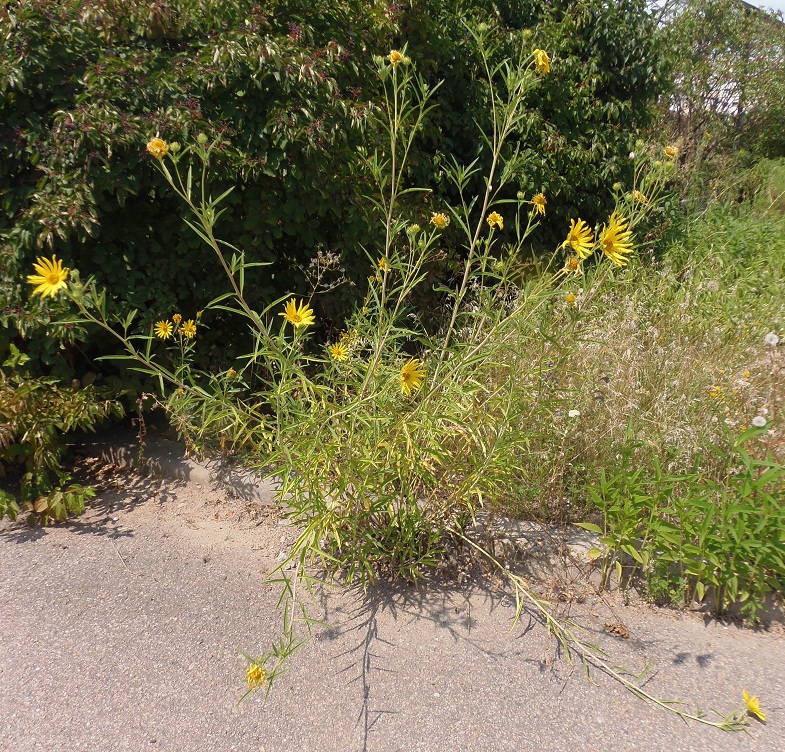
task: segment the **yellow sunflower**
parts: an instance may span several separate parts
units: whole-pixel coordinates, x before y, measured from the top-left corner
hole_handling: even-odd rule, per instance
[[[439,212],[433,212],[430,222],[432,224],[439,229],[443,229],[447,227],[450,222],[450,218],[446,214]]]
[[[66,280],[69,273],[69,269],[63,267],[62,262],[53,255],[51,261],[43,257],[39,257],[33,265],[34,270],[38,274],[28,275],[27,282],[36,286],[33,291],[33,294],[39,294],[43,297],[54,297],[62,289],[66,286]]]
[[[583,274],[582,262],[580,258],[576,256],[570,256],[566,259],[563,271],[566,274],[572,274],[578,276]]]
[[[389,263],[385,257],[382,257],[378,259],[378,265],[381,271],[385,272],[389,270],[390,266],[389,267]]]
[[[182,317],[180,313],[175,313],[172,317],[172,319],[175,325],[179,325],[182,321]]]
[[[580,259],[584,260],[590,256],[593,252],[594,243],[593,234],[586,222],[579,218],[576,223],[572,218],[567,238],[562,245],[562,247],[570,246]]]
[[[185,337],[191,339],[195,337],[197,332],[197,328],[195,323],[191,318],[183,323],[180,330]]]
[[[669,146],[665,148],[665,155],[670,159],[674,159],[678,157],[679,151],[677,147],[673,146]]]
[[[329,345],[328,350],[332,358],[338,361],[343,361],[347,360],[349,353],[348,345],[344,341]]]
[[[255,663],[251,663],[248,667],[246,673],[247,685],[249,690],[255,689],[265,683],[267,678],[267,672],[263,667]]]
[[[503,229],[503,217],[495,211],[488,215],[487,220],[488,223],[491,228]]]
[[[747,710],[748,714],[756,716],[760,720],[766,722],[766,716],[761,709],[759,698],[756,696],[752,696],[745,690],[743,690],[743,697]]]
[[[285,306],[284,312],[280,313],[284,318],[296,328],[311,325],[315,323],[315,318],[313,310],[303,301],[300,300],[299,307],[295,298],[292,298]]]
[[[162,139],[158,137],[153,137],[147,144],[146,149],[154,158],[161,160],[165,157],[169,150],[169,145]]]
[[[545,75],[549,73],[550,69],[550,60],[548,54],[544,50],[536,49],[533,54],[534,54],[535,66],[538,73]]]
[[[168,321],[162,321],[157,322],[154,327],[155,335],[161,339],[165,340],[171,337],[173,329],[172,324]]]
[[[409,360],[402,366],[400,374],[401,390],[403,394],[409,395],[420,387],[425,376],[425,371],[422,367],[421,360],[413,358]]]
[[[401,63],[405,61],[405,57],[400,51],[396,50],[392,50],[387,57],[391,65],[395,68]]]
[[[632,232],[627,229],[627,221],[622,217],[617,217],[616,211],[610,217],[608,227],[604,226],[600,236],[600,245],[604,254],[617,266],[625,266],[627,263],[625,256],[634,250],[631,244]]]
[[[533,204],[535,211],[539,214],[544,216],[546,208],[547,200],[543,193],[539,193],[534,195],[531,202]]]

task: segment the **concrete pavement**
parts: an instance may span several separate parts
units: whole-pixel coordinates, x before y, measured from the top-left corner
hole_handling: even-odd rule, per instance
[[[594,685],[562,658],[540,624],[528,619],[511,631],[513,604],[503,589],[489,585],[382,588],[366,594],[336,589],[319,593],[311,614],[329,623],[296,656],[268,699],[259,693],[243,704],[245,661],[239,652],[262,653],[279,632],[278,593],[262,582],[295,533],[259,502],[234,498],[198,484],[147,479],[123,475],[84,516],[67,525],[35,530],[3,522],[0,532],[0,729],[0,751],[27,752],[33,750],[260,752],[283,750],[406,752],[538,750],[713,752],[785,751],[785,641],[781,633],[757,633],[668,611],[618,606],[613,613],[591,594],[571,610],[619,663],[637,671],[653,658],[653,674],[646,687],[657,694],[727,711],[742,705],[743,688],[759,696],[769,719],[765,725],[753,721],[748,734],[730,734],[689,724],[641,701],[597,672]],[[605,625],[619,621],[630,631],[628,640],[608,634]],[[561,594],[574,585],[553,584]]]

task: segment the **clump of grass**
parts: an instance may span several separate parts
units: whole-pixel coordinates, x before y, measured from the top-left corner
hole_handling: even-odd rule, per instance
[[[569,520],[596,519],[587,526],[602,535],[602,546],[594,552],[604,562],[605,580],[613,568],[626,584],[638,577],[653,594],[667,593],[671,602],[687,605],[710,594],[718,614],[736,600],[753,623],[758,619],[767,594],[782,594],[785,572],[781,535],[781,499],[785,493],[785,428],[782,411],[785,392],[785,216],[777,207],[783,165],[776,164],[753,206],[719,205],[692,219],[683,236],[650,264],[636,267],[600,288],[589,274],[574,299],[556,307],[551,337],[562,345],[565,355],[550,387],[561,396],[564,407],[554,415],[551,444],[535,455],[530,471],[548,502],[518,501],[518,507]]]
[[[614,467],[631,434],[638,445],[636,460],[648,468],[656,457],[668,472],[679,473],[698,468],[717,481],[725,476],[727,458],[737,435],[764,417],[769,427],[764,442],[776,462],[785,460],[785,428],[781,414],[785,383],[785,350],[766,344],[765,337],[771,330],[783,337],[785,326],[785,217],[773,209],[765,191],[753,207],[733,211],[720,205],[692,220],[683,238],[669,247],[656,262],[634,266],[601,289],[591,274],[580,280],[574,301],[563,300],[554,307],[551,335],[558,343],[559,367],[551,373],[551,388],[563,405],[553,417],[551,448],[539,454],[530,471],[541,479],[535,487],[551,494],[550,515],[562,500],[571,498],[574,509],[582,482],[594,481],[601,469]]]

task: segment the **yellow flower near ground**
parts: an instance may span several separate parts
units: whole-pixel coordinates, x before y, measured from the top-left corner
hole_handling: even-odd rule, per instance
[[[389,270],[389,264],[386,258],[382,257],[378,259],[378,265],[380,269],[381,270],[385,272]]]
[[[154,327],[155,335],[161,339],[165,340],[171,337],[173,329],[171,323],[168,321],[162,321],[157,322]]]
[[[615,211],[610,217],[608,226],[603,226],[600,238],[600,245],[604,254],[617,266],[625,266],[627,263],[625,256],[633,251],[631,243],[632,232],[627,229],[627,221],[622,217],[618,217]]]
[[[162,139],[158,137],[154,137],[148,142],[146,147],[148,152],[157,159],[161,160],[165,157],[169,150],[169,145]]]
[[[420,387],[425,376],[425,371],[422,367],[421,360],[413,358],[409,360],[402,366],[400,374],[401,392],[408,396]]]
[[[298,304],[294,297],[285,306],[284,312],[280,313],[284,318],[296,328],[311,325],[315,323],[315,318],[313,310],[303,301]]]
[[[343,361],[347,360],[349,353],[348,345],[342,341],[329,346],[328,350],[332,358],[338,361]]]
[[[759,698],[756,696],[751,696],[745,689],[743,692],[743,698],[745,702],[748,714],[756,716],[760,720],[766,722],[766,716],[761,709]]]
[[[576,256],[570,256],[566,259],[563,271],[565,274],[583,275],[582,260]]]
[[[538,49],[534,49],[534,59],[537,72],[543,75],[549,74],[550,69],[550,60],[548,54],[544,50]]]
[[[677,158],[679,154],[678,148],[674,146],[669,146],[665,148],[665,153],[668,158],[673,159]]]
[[[439,212],[433,212],[430,222],[439,229],[443,229],[447,227],[450,222],[450,218],[446,214]]]
[[[179,325],[182,321],[182,317],[180,313],[175,313],[172,317],[172,319],[175,325]]]
[[[265,683],[267,678],[267,671],[262,667],[255,663],[253,663],[248,666],[246,673],[247,685],[249,690],[255,689]]]
[[[488,223],[491,228],[503,229],[503,217],[495,211],[488,215],[487,220]]]
[[[576,296],[575,294],[570,292],[566,296],[566,302],[571,305],[575,304],[576,300]]]
[[[643,193],[636,189],[632,193],[634,201],[644,204],[648,203],[648,199]]]
[[[388,55],[388,59],[394,68],[398,66],[401,63],[405,61],[405,57],[400,51],[396,50],[392,50]]]
[[[579,218],[577,221],[572,218],[567,238],[562,245],[562,247],[570,246],[581,260],[585,260],[593,253],[594,245],[593,233],[585,221]]]
[[[195,337],[197,332],[197,328],[195,322],[191,319],[190,319],[183,323],[180,330],[185,337],[191,339]]]
[[[531,202],[533,205],[537,213],[544,216],[546,208],[547,200],[543,193],[539,193],[534,195]]]
[[[37,258],[33,265],[33,270],[38,273],[27,276],[27,282],[36,286],[33,291],[33,294],[39,294],[43,297],[54,297],[61,289],[65,288],[67,278],[69,273],[69,269],[63,267],[62,262],[53,255],[51,261],[43,257]]]

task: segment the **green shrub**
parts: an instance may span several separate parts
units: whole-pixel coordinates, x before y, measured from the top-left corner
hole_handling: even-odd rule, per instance
[[[729,457],[723,453],[722,460],[728,462],[728,476],[720,483],[695,472],[682,476],[668,475],[655,463],[653,475],[633,464],[631,446],[624,452],[619,469],[608,477],[603,473],[599,486],[586,489],[605,518],[603,527],[581,522],[581,526],[600,534],[601,548],[592,550],[590,556],[603,558],[605,584],[614,568],[622,586],[637,579],[645,581],[652,596],[666,592],[672,601],[689,604],[711,593],[713,610],[723,615],[731,604],[741,604],[741,613],[756,624],[770,594],[782,595],[785,582],[785,508],[781,503],[785,490],[785,467],[768,458],[755,460],[746,449],[767,432],[766,427],[754,427],[740,434]]]
[[[360,243],[368,241],[369,225],[358,206],[353,149],[370,94],[358,73],[357,58],[375,47],[390,27],[378,4],[352,2],[316,4],[290,2],[285,15],[253,2],[205,3],[180,0],[155,5],[138,2],[93,3],[59,0],[55,2],[10,4],[0,10],[0,116],[5,126],[0,145],[0,235],[3,239],[2,307],[26,316],[29,310],[21,293],[20,277],[36,253],[55,247],[62,258],[94,275],[111,289],[110,309],[141,309],[149,319],[175,311],[192,312],[223,291],[221,280],[203,273],[209,252],[197,237],[181,234],[181,209],[166,190],[159,174],[150,170],[144,144],[157,133],[189,144],[199,132],[218,142],[213,158],[214,182],[239,187],[225,204],[232,241],[256,260],[273,265],[266,275],[251,275],[250,298],[268,302],[281,290],[301,286],[301,272],[319,247],[356,259]],[[204,348],[230,341],[228,325],[216,320]],[[98,339],[94,344],[99,352],[107,343]]]
[[[84,509],[84,501],[94,495],[94,490],[70,483],[71,478],[61,467],[64,449],[63,434],[79,430],[93,430],[97,423],[110,416],[122,416],[123,410],[120,404],[92,385],[79,383],[65,387],[56,378],[31,377],[24,373],[25,356],[12,345],[12,357],[5,362],[0,373],[0,472],[12,488],[18,488],[18,499],[30,512],[28,520],[31,524],[65,520],[69,514],[80,514]],[[14,519],[20,510],[16,495],[3,489],[0,493],[0,518],[7,513]]]
[[[598,0],[579,0],[544,3],[533,0],[509,0],[491,3],[478,0],[417,0],[401,11],[399,32],[413,57],[422,62],[421,72],[429,82],[443,81],[435,100],[439,107],[425,130],[423,147],[413,168],[413,182],[434,188],[436,193],[454,201],[454,193],[444,167],[453,158],[466,165],[479,158],[480,176],[489,170],[488,156],[477,136],[476,123],[487,129],[490,115],[486,108],[487,92],[479,58],[465,24],[475,31],[493,21],[492,32],[499,42],[494,62],[516,58],[521,49],[544,48],[553,59],[553,72],[530,97],[526,125],[509,140],[507,156],[516,152],[515,174],[508,187],[508,199],[520,191],[529,197],[542,191],[549,201],[548,214],[533,242],[546,251],[562,239],[570,218],[581,215],[593,225],[609,214],[614,205],[612,185],[618,181],[630,184],[633,168],[629,157],[638,131],[650,122],[654,104],[667,85],[667,70],[655,23],[642,0],[609,3]],[[483,189],[479,181],[469,188],[478,194]]]
[[[630,175],[630,132],[642,124],[661,83],[656,43],[643,1],[610,4],[594,0],[548,4],[421,0],[406,7],[377,2],[287,2],[283,6],[239,0],[222,3],[172,0],[154,6],[134,0],[107,3],[60,1],[10,4],[0,10],[0,110],[5,137],[0,139],[0,235],[3,239],[0,308],[16,312],[2,323],[22,330],[35,312],[21,293],[20,277],[37,254],[49,249],[108,287],[110,311],[140,310],[146,324],[177,311],[188,317],[225,290],[222,279],[204,273],[211,251],[195,236],[181,234],[182,212],[157,172],[149,170],[144,145],[155,134],[187,146],[202,132],[215,145],[210,163],[215,192],[236,187],[223,203],[226,240],[266,267],[248,269],[247,297],[255,305],[265,306],[285,290],[307,291],[306,274],[318,252],[336,254],[351,283],[320,299],[321,321],[339,320],[348,300],[356,298],[369,266],[362,249],[379,244],[382,230],[361,198],[373,180],[358,158],[358,147],[384,137],[367,129],[379,83],[370,74],[372,56],[388,49],[388,40],[400,35],[431,85],[445,78],[437,94],[439,113],[419,135],[408,162],[413,182],[436,190],[433,196],[408,197],[427,210],[458,199],[445,170],[453,157],[465,164],[481,159],[473,188],[478,190],[490,164],[474,129],[475,117],[487,131],[486,93],[481,61],[461,18],[468,18],[470,28],[491,24],[498,44],[494,64],[537,46],[551,51],[555,73],[539,88],[525,127],[509,138],[507,158],[517,152],[513,179],[507,183],[507,198],[544,192],[551,202],[536,244],[547,247],[564,234],[568,217],[579,213],[593,224],[614,205],[609,186]],[[196,343],[200,362],[225,368],[240,350],[232,323],[216,310]],[[430,277],[461,273],[460,238],[450,235],[447,269],[434,265]],[[26,325],[26,338],[15,343],[34,358],[44,336]],[[102,334],[92,332],[88,354],[112,347]],[[439,304],[422,294],[416,304],[435,307]]]

